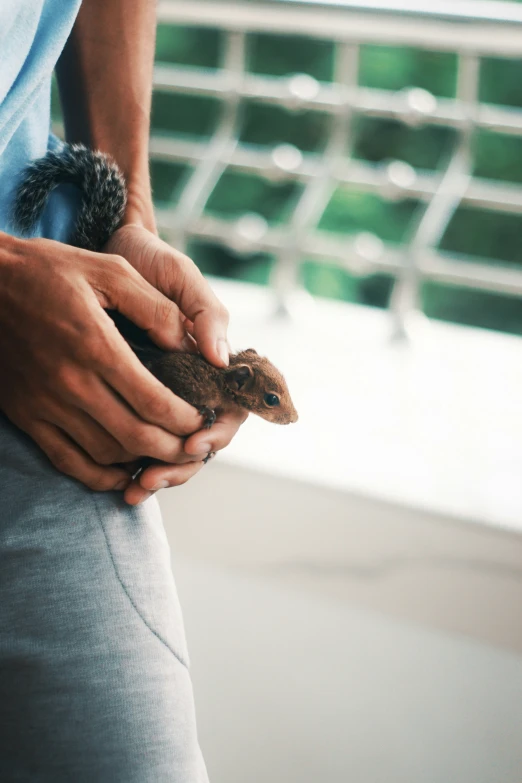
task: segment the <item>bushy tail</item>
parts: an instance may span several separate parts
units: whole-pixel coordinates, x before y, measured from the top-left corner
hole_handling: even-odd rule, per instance
[[[48,198],[53,189],[62,184],[74,184],[81,190],[81,204],[73,234],[69,241],[70,245],[99,252],[123,220],[127,196],[124,178],[116,164],[105,154],[92,151],[81,145],[66,145],[63,149],[49,152],[28,166],[16,194],[13,212],[13,225],[22,234],[30,234],[44,210]]]

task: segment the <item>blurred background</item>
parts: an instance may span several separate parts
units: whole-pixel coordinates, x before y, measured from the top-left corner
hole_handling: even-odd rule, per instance
[[[160,231],[165,239],[193,256],[231,312],[231,342],[236,349],[253,346],[270,357],[286,374],[301,420],[283,429],[250,418],[232,445],[187,486],[160,495],[187,627],[202,744],[212,783],[521,783],[522,767],[522,3],[479,0],[336,0],[160,0],[151,142],[152,177]]]

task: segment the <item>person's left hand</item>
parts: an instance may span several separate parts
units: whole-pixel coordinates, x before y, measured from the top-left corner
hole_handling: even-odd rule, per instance
[[[193,261],[161,240],[153,233],[139,225],[129,224],[117,230],[104,248],[106,252],[123,256],[148,282],[174,302],[180,310],[180,348],[186,350],[193,338],[194,345],[209,362],[220,367],[227,366],[229,351],[227,338],[228,312],[212,291],[209,285]],[[199,471],[207,454],[224,448],[231,440],[247,417],[247,413],[238,409],[237,413],[219,416],[210,430],[201,430],[187,438],[183,454],[176,464],[159,463],[148,467],[126,488],[124,496],[127,503],[135,505],[143,501],[158,489],[183,484]]]

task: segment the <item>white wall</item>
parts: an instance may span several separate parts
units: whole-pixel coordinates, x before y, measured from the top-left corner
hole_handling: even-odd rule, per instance
[[[179,490],[162,493],[161,502],[173,553],[174,568],[187,625],[202,744],[213,783],[497,783],[518,783],[522,777],[522,625],[520,621],[522,544],[516,535],[406,509],[239,468],[216,460],[195,480]]]

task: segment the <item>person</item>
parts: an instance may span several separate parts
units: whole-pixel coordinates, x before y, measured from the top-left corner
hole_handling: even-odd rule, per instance
[[[166,389],[143,367],[116,330],[104,308],[116,308],[148,332],[161,347],[175,349],[194,339],[203,356],[219,367],[228,363],[227,313],[191,260],[159,240],[155,227],[148,167],[148,141],[155,31],[155,0],[82,0],[29,0],[2,0],[0,14],[0,493],[0,781],[52,782],[199,783],[208,779],[198,742],[183,623],[171,570],[168,548],[154,491],[188,481],[202,468],[204,456],[227,445],[244,419],[244,413],[220,417],[210,431],[203,429],[200,413]],[[34,238],[16,237],[9,219],[15,187],[26,164],[60,143],[49,133],[51,76],[56,67],[67,140],[102,150],[114,157],[127,179],[129,198],[123,223],[101,254],[80,250],[65,244],[74,221],[77,194],[66,186],[53,194]],[[134,479],[136,459],[142,455],[157,460]]]

